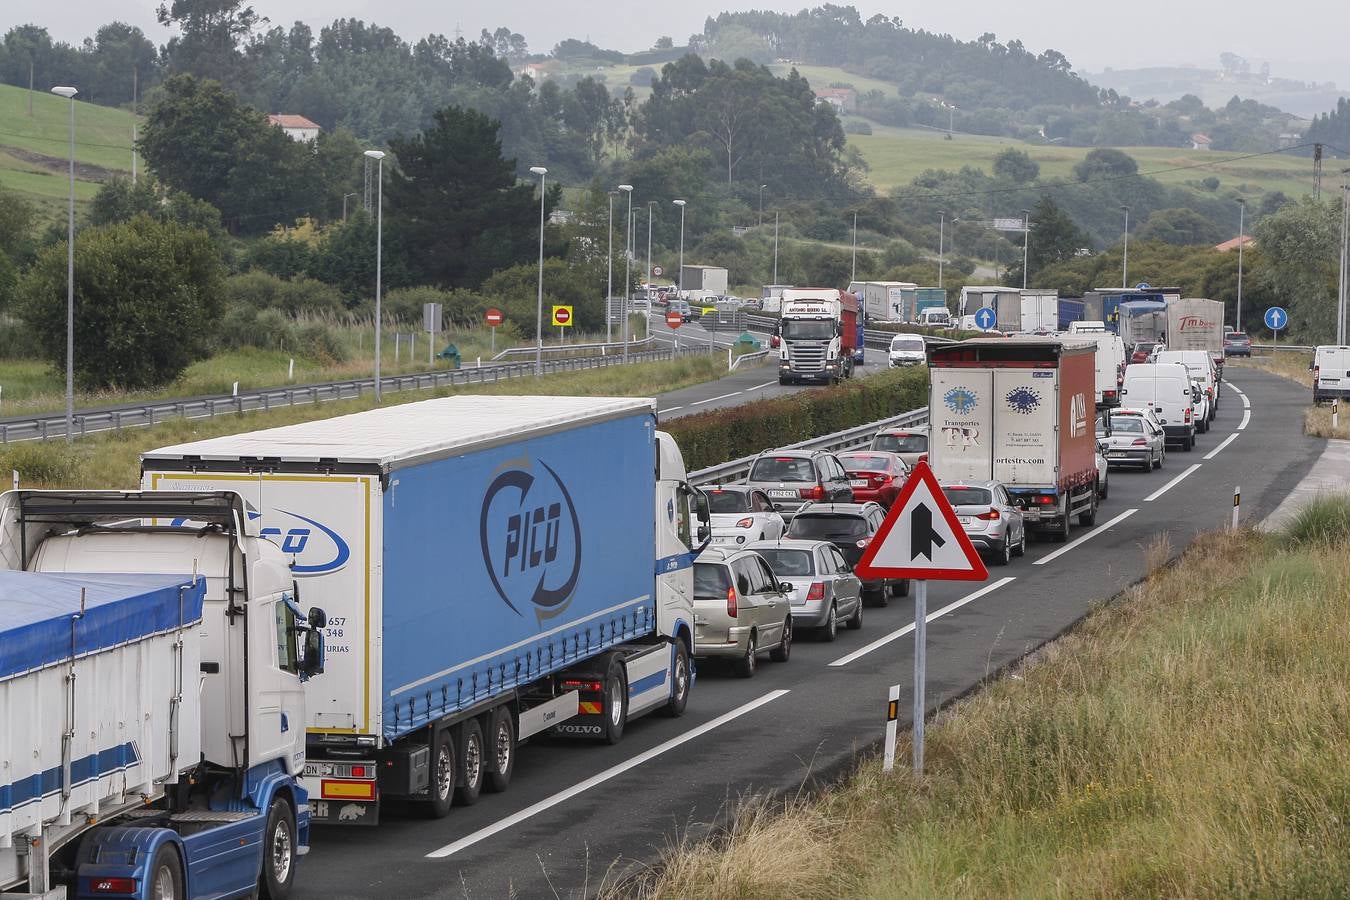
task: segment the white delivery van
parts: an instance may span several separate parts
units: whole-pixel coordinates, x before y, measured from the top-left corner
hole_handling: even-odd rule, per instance
[[[1195,404],[1195,392],[1188,369],[1180,363],[1136,364],[1126,367],[1121,393],[1123,405],[1131,408],[1152,409],[1163,428],[1167,442],[1177,444],[1185,451],[1193,450],[1197,426]]]
[[[951,317],[949,311],[944,308],[931,307],[921,311],[918,316],[918,324],[927,327],[948,328],[951,324]]]
[[[1208,430],[1208,423],[1213,421],[1216,414],[1221,390],[1221,380],[1209,352],[1202,350],[1163,350],[1156,354],[1153,363],[1180,363],[1186,366],[1193,382],[1199,386],[1204,396],[1205,415],[1198,428],[1203,432]]]
[[[1313,403],[1350,397],[1350,346],[1323,345],[1316,347],[1311,367],[1313,374]]]
[[[892,339],[889,351],[889,364],[893,367],[905,367],[915,365],[924,365],[926,361],[926,345],[922,335],[914,334],[898,334]]]

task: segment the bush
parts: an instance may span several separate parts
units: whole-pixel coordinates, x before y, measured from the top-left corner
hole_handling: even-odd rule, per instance
[[[328,326],[317,323],[302,325],[294,331],[295,352],[324,365],[335,365],[346,361],[349,355],[347,348]]]
[[[791,395],[678,418],[662,426],[676,438],[690,471],[749,456],[761,451],[853,427],[922,407],[927,404],[928,374],[926,369],[891,370],[865,379],[851,381],[834,388],[801,391]]]
[[[7,482],[11,471],[17,471],[22,484],[37,482],[44,485],[64,484],[74,477],[78,464],[74,450],[63,442],[26,442],[9,445],[0,454],[0,471],[5,472]]]
[[[1334,495],[1316,498],[1301,509],[1286,527],[1284,533],[1286,543],[1292,547],[1336,545],[1350,539],[1350,495]]]
[[[226,300],[231,305],[243,304],[258,310],[273,308],[293,315],[300,313],[337,313],[345,310],[345,303],[339,291],[334,287],[307,277],[284,279],[267,272],[257,270],[228,277],[225,282]]]

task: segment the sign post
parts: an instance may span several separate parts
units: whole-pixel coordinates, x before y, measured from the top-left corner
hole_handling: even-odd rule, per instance
[[[1280,307],[1276,306],[1268,308],[1265,312],[1264,317],[1265,324],[1274,334],[1274,344],[1278,346],[1278,331],[1287,326],[1288,320],[1288,315],[1286,310]]]
[[[700,322],[708,333],[709,338],[709,353],[713,353],[715,348],[714,341],[714,331],[717,324],[717,307],[705,306],[701,310],[701,315]],[[703,324],[709,315],[713,316],[713,327],[710,328],[707,324]]]
[[[491,353],[495,357],[495,334],[496,330],[504,321],[504,315],[500,309],[494,308],[488,308],[485,312],[485,322],[491,330]]]
[[[554,305],[552,308],[552,321],[560,330],[560,345],[563,341],[564,329],[572,324],[573,320],[573,307],[570,305]]]
[[[915,581],[915,627],[913,721],[913,771],[916,779],[923,775],[926,657],[927,580],[984,581],[988,576],[987,569],[958,521],[952,508],[926,461],[920,461],[914,468],[878,532],[866,549],[855,570],[863,580],[911,579]]]
[[[443,305],[439,303],[425,303],[423,308],[424,318],[424,328],[429,333],[428,340],[428,357],[429,366],[434,364],[434,347],[436,340],[436,335],[442,330],[443,318]],[[414,350],[410,352],[410,358],[415,350],[414,342]]]

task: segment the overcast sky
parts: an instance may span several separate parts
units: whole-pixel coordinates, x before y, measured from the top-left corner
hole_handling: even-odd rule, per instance
[[[1135,0],[1129,3],[1067,3],[1062,0],[968,0],[916,5],[909,11],[897,4],[856,3],[864,18],[878,12],[901,16],[906,25],[970,40],[990,30],[1003,42],[1017,37],[1033,52],[1051,48],[1063,51],[1079,72],[1164,64],[1193,64],[1216,69],[1218,53],[1231,50],[1256,64],[1269,60],[1274,75],[1321,82],[1332,81],[1350,90],[1350,54],[1345,51],[1345,7],[1337,0],[1285,0],[1277,5],[1255,0]],[[763,8],[794,11],[818,2],[762,2],[736,6],[733,0],[685,0],[675,3],[582,3],[554,0],[454,0],[255,0],[254,9],[278,25],[300,19],[317,28],[339,17],[355,17],[391,27],[410,39],[432,31],[452,35],[458,26],[467,38],[502,25],[524,34],[532,50],[545,53],[562,37],[588,38],[603,47],[626,51],[650,47],[658,36],[671,35],[678,44],[702,29],[703,19],[728,8]],[[68,0],[56,6],[47,0],[3,0],[0,4],[0,28],[30,21],[45,26],[59,39],[77,43],[103,22],[118,18],[140,26],[158,43],[170,35],[154,21],[154,0]]]

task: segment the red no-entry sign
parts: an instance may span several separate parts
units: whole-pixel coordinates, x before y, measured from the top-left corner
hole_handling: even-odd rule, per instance
[[[679,328],[683,323],[682,315],[678,312],[667,312],[666,317],[666,324],[673,329]]]
[[[500,309],[494,308],[490,308],[485,311],[485,321],[488,326],[494,328],[500,326],[504,321],[504,315]]]

